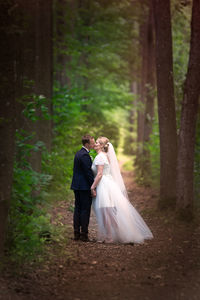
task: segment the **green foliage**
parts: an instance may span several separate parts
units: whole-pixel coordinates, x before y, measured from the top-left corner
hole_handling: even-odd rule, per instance
[[[23,116],[29,120],[30,121],[35,122],[44,119],[49,121],[50,117],[48,109],[48,104],[49,100],[43,95],[38,95],[33,92],[30,91],[34,90],[34,87],[35,83],[33,80],[29,80],[25,77],[23,80],[23,84],[24,90],[28,92],[26,93],[18,99],[17,98],[17,102],[21,104],[23,106],[23,110],[22,112]]]
[[[122,123],[114,119],[112,112],[118,107],[126,108],[132,99],[129,85],[130,65],[134,61],[136,45],[132,41],[137,35],[137,30],[134,29],[134,15],[136,7],[133,7],[130,1],[116,4],[115,2],[103,3],[100,1],[93,1],[89,3],[87,1],[78,6],[72,6],[70,2],[66,1],[63,14],[63,6],[58,4],[56,17],[58,20],[57,24],[58,28],[55,32],[55,69],[56,73],[62,72],[66,77],[66,86],[62,88],[57,81],[53,100],[54,122],[54,135],[53,150],[48,159],[47,164],[52,172],[53,178],[51,188],[61,194],[65,198],[70,197],[69,190],[72,175],[73,157],[75,153],[81,146],[81,136],[86,133],[93,135],[96,139],[99,136],[107,136],[116,147],[119,142],[119,128]],[[60,61],[60,57],[62,63],[62,57],[66,57],[64,69]],[[112,113],[107,114],[108,111]]]
[[[183,89],[184,83],[186,76],[189,56],[190,38],[190,22],[191,12],[189,12],[188,8],[177,9],[177,6],[173,13],[172,22],[173,48],[173,59],[174,81],[174,89],[176,105],[177,124],[179,128],[181,110],[181,106],[183,97]]]
[[[139,184],[146,185],[152,185],[157,187],[159,185],[160,171],[160,138],[159,133],[158,114],[156,113],[154,117],[154,119],[152,131],[149,142],[144,144],[137,145],[137,154],[135,162],[135,170],[136,180]],[[148,155],[149,159],[147,161],[146,155]]]
[[[52,227],[50,221],[50,217],[46,212],[44,208],[46,204],[45,196],[45,191],[51,180],[52,176],[46,173],[39,173],[34,170],[31,165],[31,157],[36,152],[46,152],[45,146],[42,141],[36,141],[35,134],[21,129],[16,131],[16,147],[14,167],[13,182],[12,197],[10,206],[8,227],[7,246],[8,252],[11,259],[16,262],[21,263],[27,260],[31,260],[36,257],[36,254],[40,253],[47,238],[46,233],[51,236]],[[24,106],[23,115],[31,122],[36,122],[42,119],[49,119],[47,104],[47,100],[41,95],[37,96],[33,94],[26,96],[20,101]],[[28,87],[33,83],[27,82]]]
[[[10,234],[7,241],[9,248],[9,253],[12,260],[20,264],[26,262],[26,261],[35,259],[36,255],[41,254],[42,252],[45,241],[47,240],[46,235],[47,231],[50,235],[51,229],[50,222],[50,218],[47,214],[43,215],[41,211],[32,213],[31,215],[27,215],[19,212],[19,214],[16,218],[16,211],[10,213],[10,218],[12,218],[12,222],[10,222],[9,233],[12,229],[12,234]]]
[[[42,118],[49,119],[50,119],[50,117],[48,113],[47,100],[43,95],[40,95],[38,96],[34,94],[33,94],[28,97],[32,100],[27,102],[27,96],[25,96],[25,100],[23,103],[25,107],[23,111],[24,116],[28,119],[32,121],[36,121]]]
[[[86,102],[82,97],[82,93],[77,89],[72,90],[69,92],[65,89],[60,89],[56,88],[53,99],[53,109],[54,113],[53,117],[54,125],[54,133],[53,146],[51,154],[45,155],[46,158],[43,166],[47,173],[51,173],[53,178],[51,184],[52,189],[56,195],[60,194],[59,198],[60,197],[67,197],[69,192],[70,186],[70,181],[72,176],[73,158],[74,154],[80,147],[81,140],[81,136],[86,133],[85,129],[86,121],[86,113],[81,110],[81,104]]]
[[[159,182],[160,174],[160,142],[159,129],[158,122],[155,121],[153,125],[153,129],[152,133],[150,137],[150,141],[148,145],[146,145],[148,150],[150,151],[151,172],[151,176],[152,184],[158,186]]]
[[[55,91],[53,99],[53,109],[54,113],[53,117],[54,125],[54,132],[53,147],[50,154],[45,154],[45,160],[43,160],[43,169],[52,175],[51,188],[50,186],[51,192],[56,199],[67,199],[71,198],[70,185],[72,176],[73,160],[75,153],[82,147],[81,138],[84,134],[88,133],[92,135],[96,138],[101,135],[108,136],[115,145],[119,137],[118,125],[103,114],[100,107],[94,102],[95,98],[89,95],[88,91],[80,89],[55,88]],[[91,154],[93,157],[97,154],[91,150]]]
[[[125,137],[124,140],[124,154],[131,155],[135,155],[136,153],[136,141],[134,137],[133,136],[133,132],[128,132]]]
[[[12,198],[9,216],[9,226],[7,243],[9,247],[9,254],[11,255],[12,259],[18,262],[22,262],[29,259],[33,259],[42,249],[42,246],[46,239],[43,233],[51,231],[50,216],[42,209],[44,200],[42,196],[42,191],[49,183],[51,176],[35,172],[32,168],[28,160],[31,151],[38,151],[43,144],[44,143],[38,142],[34,145],[27,143],[31,140],[32,136],[27,136],[23,130],[23,134],[17,133],[17,138],[16,142],[18,150],[18,155],[14,167],[14,177]]]
[[[34,133],[30,134],[25,131],[26,130],[16,130],[16,158],[18,166],[22,168],[26,166],[30,167],[30,165],[27,160],[31,155],[32,151],[36,152],[40,151],[45,150],[45,146],[43,142],[42,141],[38,141],[34,144],[30,142],[34,139],[35,135]]]
[[[111,115],[107,116],[106,111],[114,109],[119,106],[124,108],[129,102],[132,97],[129,92],[129,84],[128,80],[129,68],[129,64],[127,59],[127,48],[133,44],[127,35],[127,28],[131,27],[130,20],[127,23],[125,14],[128,10],[129,4],[120,6],[113,3],[104,4],[99,1],[92,1],[89,6],[86,2],[77,7],[73,6],[69,3],[65,3],[65,13],[59,14],[56,18],[63,18],[63,22],[58,22],[58,30],[55,34],[55,56],[56,58],[64,55],[67,59],[66,70],[64,70],[68,84],[64,88],[60,88],[59,82],[57,82],[53,100],[54,112],[54,134],[53,151],[49,158],[50,170],[54,165],[53,174],[52,189],[60,191],[65,198],[69,189],[72,175],[73,157],[75,153],[81,146],[81,136],[86,133],[93,135],[96,139],[99,136],[107,136],[112,142],[116,146],[119,140],[119,122],[115,122]],[[55,70],[59,72],[62,68],[61,64],[55,64]],[[58,13],[64,8],[58,5]],[[60,33],[64,38],[60,40]],[[135,34],[131,32],[131,37]]]

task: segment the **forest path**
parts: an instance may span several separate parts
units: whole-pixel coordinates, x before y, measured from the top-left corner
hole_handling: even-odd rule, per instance
[[[50,245],[51,255],[45,263],[36,268],[22,271],[19,278],[10,278],[9,291],[4,280],[1,286],[0,299],[7,300],[27,299],[50,300],[91,300],[95,299],[134,300],[200,300],[200,225],[186,225],[175,220],[170,212],[162,213],[156,210],[157,193],[150,188],[139,187],[134,181],[132,172],[122,172],[129,194],[130,200],[141,214],[151,229],[155,238],[141,245],[119,244],[108,244],[98,243],[94,241],[86,243],[73,240],[72,213],[64,201],[57,204],[53,211],[53,219],[59,218],[60,222],[69,226],[69,233],[70,237],[66,246],[60,249],[55,249]],[[95,239],[97,230],[94,214],[92,214],[90,225],[90,238]]]

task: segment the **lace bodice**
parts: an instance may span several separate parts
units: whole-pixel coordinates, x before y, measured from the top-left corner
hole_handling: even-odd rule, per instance
[[[108,159],[105,153],[101,152],[95,157],[95,158],[92,165],[92,170],[95,176],[97,175],[97,165],[104,165],[103,174],[104,175],[111,175],[110,171],[110,167]]]

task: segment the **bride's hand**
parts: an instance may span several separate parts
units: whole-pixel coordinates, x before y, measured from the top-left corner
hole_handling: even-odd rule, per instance
[[[96,197],[96,190],[95,189],[91,189],[91,193],[92,197]]]

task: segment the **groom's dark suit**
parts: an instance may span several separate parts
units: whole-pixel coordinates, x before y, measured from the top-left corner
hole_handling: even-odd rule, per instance
[[[94,176],[92,170],[91,171],[92,161],[88,151],[84,148],[83,148],[77,152],[74,159],[73,176],[72,180],[71,189],[74,190],[75,198],[75,202],[74,219],[73,217],[74,225],[74,232],[76,240],[80,237],[80,230],[82,239],[87,239],[89,222],[91,207],[92,200],[90,188],[94,180]]]

